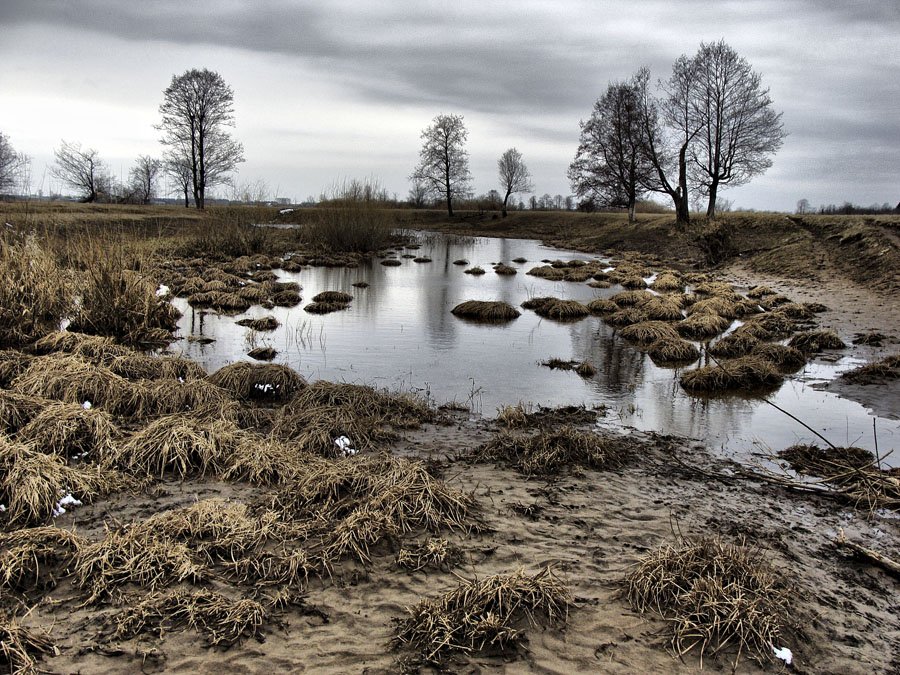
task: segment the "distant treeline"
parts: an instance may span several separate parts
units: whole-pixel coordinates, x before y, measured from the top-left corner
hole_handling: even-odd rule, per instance
[[[860,206],[847,201],[840,205],[833,204],[825,205],[820,205],[817,209],[811,206],[808,200],[802,198],[797,204],[796,213],[801,214],[840,215],[868,215],[891,214],[900,213],[900,201],[895,207],[886,202],[880,205],[875,204],[868,206]]]

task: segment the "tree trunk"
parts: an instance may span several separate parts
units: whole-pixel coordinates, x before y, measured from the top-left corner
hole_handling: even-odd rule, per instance
[[[715,219],[716,215],[716,206],[717,194],[718,180],[714,179],[711,183],[709,191],[709,199],[707,213],[707,217],[711,220]]]
[[[686,153],[689,145],[686,141],[681,147],[679,153],[679,184],[678,193],[676,201],[676,217],[678,222],[684,225],[690,224],[690,215],[688,195],[686,168]]]
[[[189,192],[188,187],[186,184],[184,187],[184,193],[185,209],[189,208]]]
[[[635,222],[635,213],[636,199],[634,195],[629,198],[628,211],[628,221],[630,224]]]
[[[507,209],[508,200],[511,194],[508,190],[503,201],[502,208],[502,218],[506,218],[508,214]]]

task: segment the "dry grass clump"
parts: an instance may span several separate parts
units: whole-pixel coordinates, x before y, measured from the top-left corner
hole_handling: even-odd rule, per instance
[[[556,268],[551,265],[545,265],[532,268],[525,274],[553,281],[561,281],[565,278],[566,274],[564,270]]]
[[[513,428],[525,426],[528,421],[528,414],[523,403],[521,402],[515,405],[508,405],[498,408],[496,420],[501,425],[507,428]]]
[[[106,363],[118,356],[126,356],[135,355],[134,351],[128,347],[118,344],[110,337],[92,335],[66,330],[50,332],[28,347],[34,354],[43,355],[61,352],[75,355],[91,361]]]
[[[302,298],[300,294],[297,290],[286,289],[284,290],[280,290],[274,293],[271,298],[271,301],[274,306],[285,307],[291,307],[295,306],[301,302]]]
[[[763,313],[752,317],[746,320],[745,323],[735,330],[735,333],[745,333],[764,341],[776,339],[781,339],[790,336],[794,331],[795,323],[787,317],[775,311]]]
[[[645,348],[653,362],[659,365],[669,366],[686,365],[695,361],[700,358],[700,352],[693,344],[677,336],[673,337],[663,337],[653,342]]]
[[[610,298],[618,307],[623,308],[641,306],[645,303],[657,297],[648,291],[642,290],[632,290],[630,291],[623,291],[615,294]]]
[[[328,302],[323,301],[319,302],[311,302],[304,307],[304,311],[315,314],[325,314],[343,310],[349,309],[350,305],[349,303],[341,302]]]
[[[880,361],[868,364],[846,372],[841,375],[841,378],[853,383],[866,385],[900,378],[900,354],[888,356]],[[2,408],[2,398],[0,398],[0,419],[3,419]]]
[[[236,322],[238,325],[249,328],[256,331],[271,331],[277,329],[280,324],[272,315],[260,318],[252,319],[243,319]]]
[[[247,355],[251,358],[261,361],[271,361],[277,356],[278,351],[271,347],[261,347],[256,347],[247,352]]]
[[[778,312],[790,319],[796,321],[809,321],[813,319],[816,314],[812,311],[804,304],[790,302],[780,305],[778,308]]]
[[[419,264],[432,262],[432,258],[425,256],[419,256],[413,258],[413,262]]]
[[[681,386],[690,393],[713,393],[734,390],[764,390],[779,386],[783,380],[782,376],[767,360],[754,356],[747,356],[724,361],[720,365],[702,367],[684,373],[680,380]]]
[[[685,286],[684,282],[680,278],[676,273],[670,272],[663,272],[658,275],[651,285],[654,290],[662,292],[679,291],[683,291]]]
[[[388,259],[382,260],[380,264],[387,267],[392,266],[399,266],[403,263],[395,258],[390,258]],[[483,269],[482,272],[483,274]]]
[[[138,522],[113,530],[107,529],[103,540],[83,545],[77,557],[74,572],[77,585],[90,591],[89,603],[107,599],[123,586],[132,584],[153,590],[185,581],[198,582],[206,576],[206,568],[194,560],[191,549],[186,543],[177,541],[155,532]]]
[[[864,469],[873,465],[876,459],[873,453],[865,449],[856,447],[829,447],[823,448],[810,444],[798,444],[789,447],[777,453],[778,457],[786,461],[794,471],[821,477],[833,477],[854,469]]]
[[[510,266],[503,263],[499,263],[493,267],[495,273],[502,276],[509,276],[517,274],[517,270]]]
[[[561,321],[576,320],[589,315],[590,311],[585,305],[578,301],[574,300],[566,300],[550,297],[552,298],[533,298],[531,302],[536,304],[532,305],[535,313],[542,317]]]
[[[708,296],[714,296],[736,301],[740,299],[739,295],[730,284],[725,282],[709,281],[698,283],[693,290],[696,294]]]
[[[684,318],[681,308],[679,303],[667,297],[655,297],[640,305],[640,310],[643,311],[650,320],[661,321],[679,321]]]
[[[336,452],[334,438],[347,435],[356,450],[370,449],[397,438],[396,428],[415,428],[433,417],[432,411],[420,400],[408,395],[393,395],[364,386],[320,381],[303,390],[287,405],[279,411],[273,426],[273,432],[277,437],[295,442],[300,450],[329,456]]]
[[[28,364],[32,358],[31,355],[15,350],[0,350],[0,388],[5,388],[9,386],[13,380],[27,368]]]
[[[609,299],[603,298],[595,298],[589,302],[586,306],[591,313],[597,315],[611,314],[618,311],[619,307],[616,303]]]
[[[520,316],[520,312],[507,303],[500,301],[484,301],[470,300],[457,305],[451,311],[454,315],[471,320],[493,323],[501,323],[510,321]]]
[[[499,462],[510,466],[522,474],[543,476],[556,475],[565,467],[578,467],[599,470],[619,467],[625,463],[631,454],[631,445],[621,439],[608,438],[592,432],[581,432],[569,427],[563,427],[557,430],[543,430],[533,435],[502,431],[473,451],[472,460],[479,462]]]
[[[84,409],[81,405],[62,402],[52,402],[45,407],[20,431],[19,438],[44,452],[71,458],[89,457],[94,459],[106,457],[111,451],[120,433],[109,414],[99,409]]]
[[[469,261],[465,259],[456,259],[458,260],[454,260],[452,264],[459,266],[469,265]]]
[[[220,369],[208,377],[208,381],[244,400],[286,401],[307,386],[305,379],[298,373],[286,366],[278,364],[252,364],[248,362],[236,362]]]
[[[116,637],[120,639],[131,639],[142,633],[149,633],[161,637],[167,633],[187,628],[194,630],[204,636],[208,644],[214,646],[231,646],[249,638],[262,639],[261,627],[268,617],[268,612],[263,605],[252,599],[233,600],[219,593],[205,589],[195,590],[177,589],[173,591],[151,594],[138,604],[123,611],[116,618]]]
[[[312,298],[312,302],[335,303],[350,303],[353,299],[352,295],[344,292],[336,291],[325,291],[319,293]]]
[[[114,409],[115,413],[141,419],[177,413],[183,413],[198,417],[228,417],[229,410],[236,405],[232,396],[229,392],[205,379],[181,381],[168,379],[139,381],[132,383],[129,396],[122,399]]]
[[[81,404],[86,401],[113,410],[130,392],[130,383],[104,366],[96,366],[75,355],[55,353],[33,359],[25,371],[13,381],[12,386],[14,390],[24,394]]]
[[[409,616],[398,624],[392,643],[393,648],[406,648],[414,650],[413,665],[431,665],[444,669],[448,658],[456,652],[471,654],[490,649],[504,651],[519,644],[525,637],[520,627],[524,622],[534,627],[542,622],[552,625],[565,623],[573,599],[570,592],[548,566],[534,575],[527,575],[523,569],[511,574],[501,574],[461,582],[458,587],[436,598],[422,600],[415,606],[407,609]]]
[[[755,299],[759,299],[767,295],[777,295],[777,292],[769,287],[762,285],[758,285],[751,288],[747,293],[747,297]]]
[[[642,309],[635,307],[627,307],[602,317],[602,320],[609,325],[619,328],[647,321],[649,319]]]
[[[272,294],[267,286],[260,284],[254,284],[241,287],[236,291],[236,295],[241,298],[254,304],[260,304],[266,301]],[[241,321],[252,321],[252,319],[245,319]],[[244,325],[238,320],[238,325]]]
[[[50,401],[41,397],[22,394],[15,392],[0,389],[0,430],[4,430],[8,434],[13,434],[28,424]]]
[[[12,675],[26,675],[43,672],[38,666],[38,662],[44,655],[57,655],[59,652],[52,639],[44,632],[36,633],[19,625],[15,619],[0,617],[0,668]]]
[[[431,537],[423,542],[417,542],[411,546],[401,548],[396,559],[397,564],[402,568],[413,571],[419,571],[427,568],[438,569],[448,571],[461,563],[464,559],[464,554],[461,548],[442,538]]]
[[[259,438],[248,436],[228,460],[221,477],[228,481],[241,481],[262,486],[270,486],[289,482],[310,460],[309,456],[272,437]]]
[[[199,475],[218,474],[222,472],[241,441],[243,432],[231,422],[224,420],[203,420],[183,414],[172,414],[157,419],[135,434],[125,443],[116,448],[110,455],[110,463],[141,475],[162,477],[166,475],[173,475],[182,478]]]
[[[679,339],[678,333],[670,324],[663,321],[645,321],[634,324],[632,324],[622,329],[619,334],[625,339],[635,342],[642,346],[648,346],[660,339],[667,338],[671,340],[675,340]]]
[[[784,572],[773,567],[756,548],[724,542],[716,537],[705,537],[693,540],[684,539],[676,546],[668,545],[643,556],[625,578],[627,596],[633,607],[641,612],[654,611],[668,622],[672,630],[672,650],[680,657],[696,649],[702,665],[703,656],[735,652],[734,668],[743,654],[761,663],[772,662],[774,647],[781,647],[795,625],[791,599],[794,591],[785,579]]]
[[[712,313],[697,313],[690,316],[676,325],[676,329],[682,337],[693,340],[703,340],[716,336],[728,329],[731,324],[731,320]]]
[[[750,333],[737,331],[727,336],[726,336],[710,346],[708,350],[710,354],[718,358],[735,358],[747,355],[761,342]]]
[[[591,378],[597,373],[596,369],[590,362],[580,362],[573,360],[566,360],[557,358],[553,358],[543,362],[542,361],[541,365],[548,367],[552,370],[561,370],[574,371],[580,376],[586,378]]]
[[[792,301],[789,297],[778,294],[773,295],[768,295],[764,296],[758,300],[760,306],[767,311],[771,311],[784,305],[790,304]]]
[[[718,296],[714,296],[697,301],[687,309],[688,316],[701,313],[712,314],[728,319],[733,319],[737,318],[737,314],[735,302],[728,298]]]
[[[58,579],[66,575],[83,543],[82,539],[70,531],[52,526],[44,526],[17,530],[6,533],[0,532],[0,589],[5,592],[28,593],[34,591],[45,591],[55,587]]]
[[[51,254],[38,240],[36,236],[17,237],[4,233],[0,238],[0,346],[22,346],[49,332],[57,329],[62,319],[73,312],[75,291],[72,277],[58,265]]]
[[[482,267],[478,266],[475,266],[464,271],[464,273],[477,276],[482,275],[486,273]]]
[[[187,298],[187,303],[193,307],[204,308],[210,308],[223,313],[239,313],[245,311],[250,308],[252,304],[251,300],[236,292],[232,293],[219,291],[194,293]]]
[[[775,343],[764,343],[760,342],[749,353],[750,356],[764,359],[769,362],[782,372],[789,373],[795,372],[801,368],[806,364],[806,359],[804,355],[800,350],[787,346]]]
[[[168,356],[158,357],[140,354],[130,354],[114,357],[108,364],[110,371],[117,375],[133,380],[152,380],[169,379],[186,381],[204,379],[207,374],[200,365],[190,359],[178,356]]]
[[[620,285],[627,289],[643,289],[647,287],[647,284],[644,278],[636,274],[623,276],[619,280]]]
[[[791,338],[788,345],[808,354],[816,353],[826,349],[842,349],[847,348],[845,344],[833,330],[819,330],[797,333]]]

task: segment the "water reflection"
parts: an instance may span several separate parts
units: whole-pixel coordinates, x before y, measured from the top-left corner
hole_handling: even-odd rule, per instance
[[[585,284],[548,281],[524,274],[541,259],[586,259],[592,256],[545,247],[531,240],[462,238],[427,235],[417,255],[433,258],[431,264],[402,259],[401,267],[384,267],[377,260],[356,268],[307,268],[296,274],[277,272],[282,279],[301,283],[303,303],[295,308],[252,308],[240,317],[274,315],[282,325],[276,332],[256,335],[257,342],[280,350],[276,361],[294,367],[310,380],[326,379],[429,392],[438,402],[467,400],[476,389],[485,415],[502,405],[521,401],[543,405],[582,404],[607,406],[609,422],[693,437],[729,452],[747,453],[761,445],[779,449],[792,442],[815,440],[813,435],[779,412],[757,401],[733,397],[709,400],[687,397],[678,385],[679,371],[656,367],[648,357],[617,337],[614,330],[593,316],[571,324],[545,320],[525,309],[517,320],[502,326],[485,326],[462,321],[449,312],[455,305],[466,300],[502,300],[516,306],[529,297],[548,295],[585,301],[612,295],[621,288],[593,289]],[[771,398],[837,443],[851,442],[873,448],[872,417],[860,406],[809,386],[810,382],[830,379],[853,363],[849,359],[835,364],[810,366]],[[234,324],[236,318],[195,311],[178,299],[183,315],[180,323],[181,335],[206,335],[217,341],[208,345],[182,340],[177,346],[210,371],[247,356],[247,330]],[[343,290],[355,296],[349,310],[323,316],[306,314],[301,308],[323,290]],[[540,362],[553,357],[591,362],[598,371],[591,379],[539,366]],[[878,418],[878,441],[882,449],[896,446],[900,436],[900,422]],[[490,263],[511,264],[519,273],[512,276],[495,275]],[[464,269],[478,264],[488,272],[482,276],[465,275]],[[451,264],[460,257],[470,261],[467,267]],[[353,288],[353,282],[367,281],[369,288]],[[529,260],[525,264],[512,263],[518,256]]]

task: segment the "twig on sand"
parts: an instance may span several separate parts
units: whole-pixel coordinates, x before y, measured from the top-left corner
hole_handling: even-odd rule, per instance
[[[839,529],[838,535],[834,543],[840,548],[848,550],[856,556],[881,567],[894,576],[900,577],[900,563],[897,562],[878,552],[855,543],[848,540],[844,534],[843,529]]]

